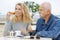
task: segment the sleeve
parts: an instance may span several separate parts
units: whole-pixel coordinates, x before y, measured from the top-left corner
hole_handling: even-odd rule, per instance
[[[34,30],[31,34],[32,36],[36,35],[38,27],[39,27],[39,20],[41,19],[38,19],[36,25],[36,30]]]
[[[12,29],[12,25],[11,21],[6,21],[4,29],[3,36],[9,36],[9,33]]]
[[[36,34],[39,36],[52,38],[54,38],[58,37],[59,33],[60,35],[60,20],[57,20],[55,23],[55,24],[52,30],[48,31],[41,31]]]

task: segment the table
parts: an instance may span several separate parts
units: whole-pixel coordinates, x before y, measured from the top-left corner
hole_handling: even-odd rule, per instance
[[[53,40],[50,38],[44,38],[40,37],[40,39],[33,39],[25,38],[13,37],[0,37],[0,40]]]

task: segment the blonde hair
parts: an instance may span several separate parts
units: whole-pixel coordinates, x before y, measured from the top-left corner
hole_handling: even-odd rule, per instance
[[[15,5],[18,5],[22,7],[22,9],[23,15],[22,13],[23,17],[22,15],[22,22],[24,23],[28,23],[26,22],[32,21],[32,19],[29,13],[29,11],[26,5],[22,3],[18,3]],[[15,15],[12,19],[12,20],[15,24],[18,20],[16,16]]]

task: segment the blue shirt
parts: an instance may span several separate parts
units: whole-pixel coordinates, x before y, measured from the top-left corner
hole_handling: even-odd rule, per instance
[[[57,38],[59,40],[60,36],[59,37],[60,31],[60,19],[57,17],[51,14],[49,18],[49,19],[46,24],[44,24],[44,20],[42,18],[38,19],[37,23],[36,24],[36,30],[32,33],[33,35],[36,34],[42,37],[47,37],[52,38],[56,40]]]

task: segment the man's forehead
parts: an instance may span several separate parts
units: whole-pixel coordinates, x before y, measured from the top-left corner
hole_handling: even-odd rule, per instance
[[[44,6],[42,5],[38,8],[40,9],[44,9]]]
[[[41,4],[39,8],[46,9],[52,10],[51,9],[51,4],[47,2],[45,2]]]

